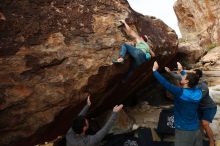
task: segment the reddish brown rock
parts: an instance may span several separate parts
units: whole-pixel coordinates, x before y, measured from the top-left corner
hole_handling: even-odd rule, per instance
[[[73,118],[79,111],[83,105],[88,93],[92,96],[93,109],[91,110],[93,114],[98,114],[118,103],[133,93],[145,83],[151,76],[151,69],[153,60],[137,69],[127,82],[122,84],[121,80],[127,71],[129,66],[130,59],[128,59],[124,65],[111,65],[112,58],[118,54],[120,44],[127,40],[127,37],[119,25],[118,20],[128,17],[127,22],[141,34],[146,34],[151,38],[157,58],[162,66],[169,62],[175,53],[177,46],[177,37],[173,30],[161,21],[151,17],[141,15],[135,12],[129,7],[128,3],[122,0],[109,1],[103,0],[78,0],[72,1],[48,0],[32,1],[34,0],[15,1],[1,0],[0,4],[1,16],[4,16],[4,20],[0,20],[0,111],[0,145],[23,145],[33,145],[40,142],[52,139],[65,133],[70,126]]]

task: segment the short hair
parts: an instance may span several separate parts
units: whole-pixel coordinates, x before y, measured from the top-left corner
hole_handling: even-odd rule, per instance
[[[141,38],[146,42],[148,42],[149,38],[144,35],[142,35]]]
[[[198,86],[199,79],[198,75],[194,73],[187,73],[186,79],[189,81],[188,84],[189,87],[192,88],[196,86],[197,84]]]
[[[86,126],[86,117],[84,116],[80,116],[82,115],[78,116],[73,120],[72,129],[76,134],[81,134],[83,131],[83,127]]]
[[[155,46],[152,42],[150,38],[146,35],[142,35],[141,38],[148,44],[150,48],[155,48]]]
[[[196,75],[200,78],[203,76],[203,73],[201,69],[196,69],[194,70]]]

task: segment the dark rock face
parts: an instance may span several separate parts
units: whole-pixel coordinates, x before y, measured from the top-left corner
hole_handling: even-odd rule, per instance
[[[128,17],[127,22],[141,34],[145,34],[149,36],[154,46],[154,50],[157,55],[156,59],[160,62],[161,66],[166,65],[174,55],[177,47],[177,37],[174,31],[161,21],[155,18],[140,15],[132,10],[126,1],[122,0],[106,1],[108,0],[39,0],[41,1],[27,0],[20,1],[12,0],[0,0],[0,93],[0,145],[33,145],[40,142],[54,138],[65,133],[70,126],[72,121],[83,105],[88,93],[90,93],[92,97],[93,108],[91,114],[98,114],[125,99],[143,85],[151,76],[151,69],[153,60],[139,67],[127,81],[126,83],[121,83],[121,80],[128,69],[131,59],[128,59],[124,65],[111,65],[111,59],[118,54],[120,44],[127,40],[127,37],[123,31],[118,21]]]

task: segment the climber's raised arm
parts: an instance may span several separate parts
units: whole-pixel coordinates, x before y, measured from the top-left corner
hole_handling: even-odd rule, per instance
[[[127,24],[125,20],[120,20],[120,22],[122,22],[125,26],[127,34],[135,38],[137,42],[143,41],[143,40],[135,31],[131,29],[129,25]]]
[[[151,48],[149,48],[149,52],[151,56],[151,57],[155,57],[155,53],[153,52]]]
[[[91,106],[90,95],[87,97],[87,103],[78,115],[79,116],[85,116],[87,112],[88,111],[90,106]]]

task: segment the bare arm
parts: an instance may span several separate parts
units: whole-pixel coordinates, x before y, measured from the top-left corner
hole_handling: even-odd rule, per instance
[[[151,57],[155,57],[155,53],[153,52],[151,48],[149,48],[149,52],[151,56]]]
[[[126,30],[127,34],[135,38],[137,42],[142,41],[144,40],[135,32],[135,31],[131,29],[129,25],[125,22],[125,20],[120,21],[125,25]]]
[[[180,72],[171,71],[168,67],[165,67],[166,72],[168,72],[171,76],[179,81],[181,81],[183,77],[187,76],[186,75],[186,71],[184,70],[183,70]]]
[[[149,47],[149,52],[151,56],[151,57],[155,57],[155,54],[151,48],[152,47]],[[147,42],[149,46],[152,46],[152,44],[153,43],[149,42],[149,39],[147,35],[144,35],[145,39],[146,37],[146,42]],[[145,40],[144,39],[144,41],[145,41]]]

